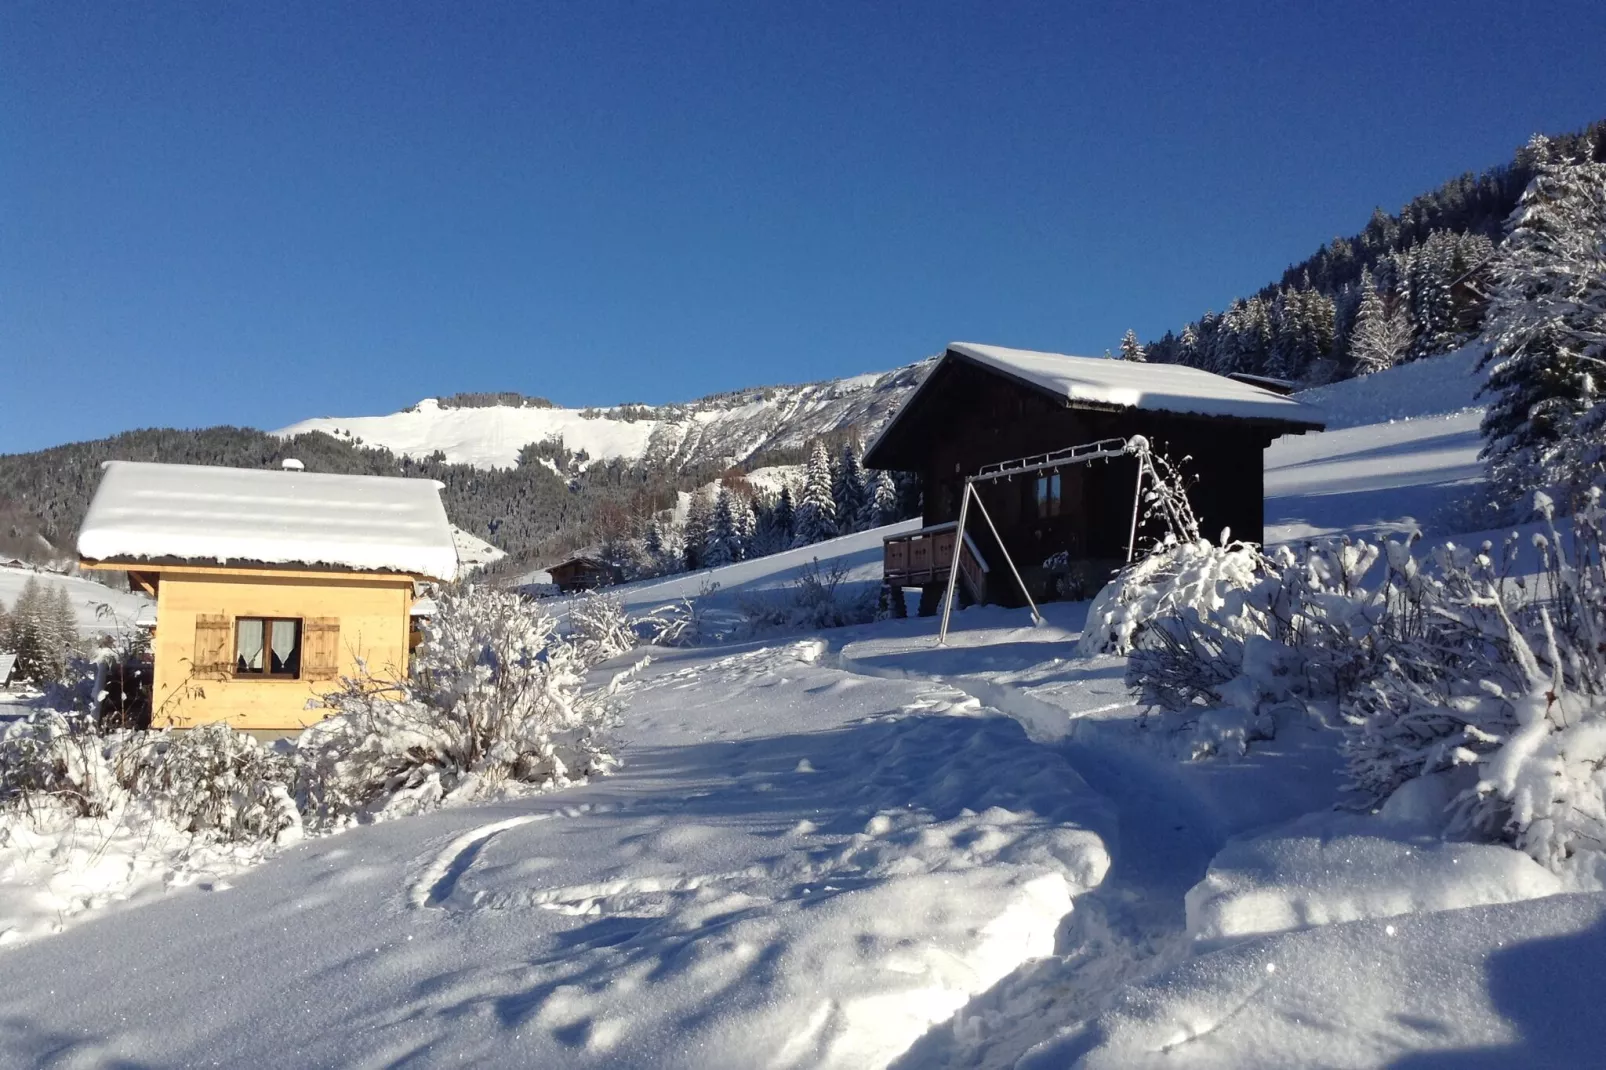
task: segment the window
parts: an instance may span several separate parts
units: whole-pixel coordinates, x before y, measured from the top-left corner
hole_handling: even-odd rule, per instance
[[[242,617],[236,619],[234,675],[287,678],[295,679],[300,675],[302,624],[300,619]]]
[[[1038,518],[1058,517],[1061,512],[1061,477],[1059,472],[1045,473],[1038,474],[1036,481],[1035,509]]]

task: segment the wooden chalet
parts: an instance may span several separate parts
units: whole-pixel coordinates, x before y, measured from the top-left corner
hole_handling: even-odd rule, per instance
[[[864,457],[867,467],[920,473],[924,499],[923,528],[885,540],[883,573],[890,588],[922,587],[921,612],[933,612],[948,578],[965,483],[989,466],[1046,467],[972,482],[998,535],[972,510],[967,520],[958,589],[965,600],[1021,605],[1021,593],[1000,553],[1000,538],[1033,598],[1090,597],[1128,556],[1137,483],[1137,458],[1094,453],[1098,459],[1079,464],[1067,451],[1084,444],[1143,436],[1195,480],[1189,495],[1205,533],[1214,540],[1227,527],[1235,538],[1259,542],[1263,535],[1263,450],[1280,435],[1323,429],[1313,408],[1258,386],[1187,367],[1068,356],[955,342],[873,442]],[[1137,543],[1157,534],[1139,528]]]
[[[547,568],[552,583],[563,593],[589,590],[620,582],[621,574],[617,568],[589,555],[578,555]]]
[[[365,669],[378,675],[406,677],[410,650],[410,621],[419,581],[452,580],[459,568],[452,533],[434,480],[109,461],[78,536],[79,564],[86,569],[125,571],[132,587],[154,597],[152,721],[157,728],[224,722],[243,730],[292,732],[326,716],[316,697]]]

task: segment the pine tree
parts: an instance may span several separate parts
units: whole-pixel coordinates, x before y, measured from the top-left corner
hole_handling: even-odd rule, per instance
[[[892,523],[898,519],[898,490],[890,473],[878,468],[872,475],[866,488],[864,518],[861,526],[865,529],[877,527]]]
[[[1360,300],[1350,335],[1349,348],[1350,358],[1358,374],[1368,374],[1391,367],[1403,357],[1409,347],[1411,334],[1409,321],[1401,302],[1385,300],[1369,270],[1363,269]]]
[[[804,546],[834,537],[838,534],[835,500],[832,491],[831,461],[823,442],[816,442],[807,465],[802,493],[795,511],[794,546]]]
[[[738,541],[733,510],[732,497],[728,488],[722,487],[719,492],[705,539],[701,561],[702,567],[711,568],[727,565],[738,559],[737,547]]]
[[[771,515],[771,526],[775,543],[779,547],[786,547],[791,545],[794,537],[796,520],[791,491],[789,485],[783,485]]]
[[[1491,349],[1482,364],[1492,366],[1485,392],[1493,398],[1483,421],[1484,450],[1496,489],[1509,503],[1523,502],[1533,489],[1561,489],[1563,502],[1584,483],[1599,478],[1606,459],[1606,267],[1606,163],[1561,158],[1543,138],[1529,145],[1539,164],[1510,219],[1508,235],[1489,268],[1493,288],[1484,332]]]
[[[714,507],[706,488],[701,488],[692,495],[683,527],[684,550],[683,555],[688,570],[695,570],[704,567],[703,557],[713,517]]]
[[[661,562],[664,551],[664,545],[662,533],[656,517],[652,517],[648,522],[643,538],[643,548],[648,557],[656,563]]]
[[[856,445],[850,441],[844,444],[833,472],[832,489],[838,533],[845,534],[859,529],[859,522],[864,511],[865,489],[863,470],[859,460]]]
[[[1132,362],[1145,363],[1148,358],[1145,348],[1140,344],[1134,330],[1129,328],[1125,333],[1120,343],[1121,359]]]

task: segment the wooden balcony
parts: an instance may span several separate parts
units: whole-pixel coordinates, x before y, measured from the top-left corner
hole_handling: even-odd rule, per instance
[[[947,584],[954,555],[957,523],[951,522],[919,529],[913,532],[884,537],[884,582],[891,587],[924,587]],[[967,532],[959,561],[960,581],[969,596],[978,603],[986,601],[988,566],[972,538]]]

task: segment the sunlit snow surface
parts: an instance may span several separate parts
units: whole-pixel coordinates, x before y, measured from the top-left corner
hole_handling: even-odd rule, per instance
[[[558,794],[391,821],[303,844],[231,877],[227,858],[164,878],[140,845],[116,842],[62,861],[15,843],[0,849],[0,918],[18,944],[0,951],[0,1061],[13,1065],[405,1065],[756,1067],[1462,1067],[1599,1065],[1606,1029],[1594,1007],[1606,981],[1606,894],[1572,887],[1506,847],[1442,841],[1442,806],[1456,785],[1425,780],[1374,814],[1343,811],[1337,733],[1292,714],[1241,757],[1187,761],[1187,741],[1130,704],[1121,659],[1072,656],[1086,605],[1052,604],[1037,627],[1021,612],[985,607],[962,611],[942,649],[930,618],[664,653],[629,688],[618,775]],[[1329,531],[1400,531],[1435,518],[1450,532],[1478,478],[1468,353],[1323,390],[1335,431],[1285,439],[1268,453],[1268,528],[1286,539]],[[745,598],[777,597],[816,557],[861,590],[878,582],[881,532],[868,532],[756,562],[620,590],[635,610],[689,595],[729,613]],[[1400,404],[1388,376],[1412,386]]]

